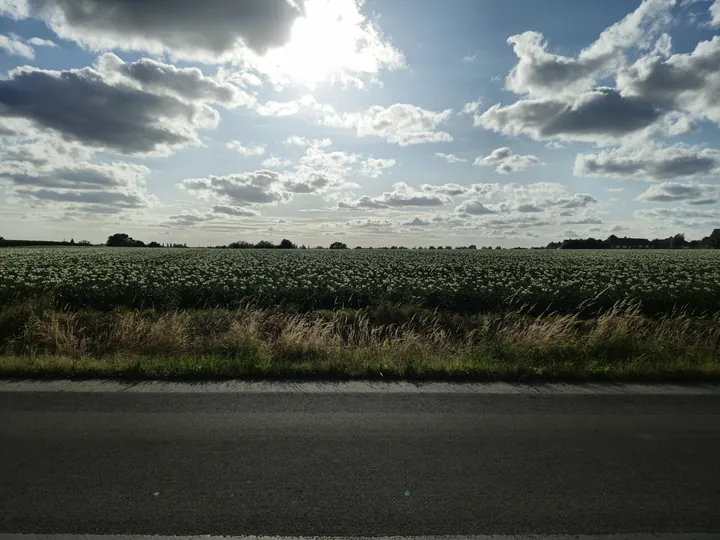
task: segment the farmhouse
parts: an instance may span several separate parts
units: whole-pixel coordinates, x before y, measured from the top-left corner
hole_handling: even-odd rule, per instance
[[[626,237],[620,238],[615,235],[610,235],[605,242],[610,249],[651,249],[653,246],[650,240],[642,238],[634,238]]]

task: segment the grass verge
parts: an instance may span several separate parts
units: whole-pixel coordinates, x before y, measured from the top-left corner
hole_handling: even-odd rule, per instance
[[[590,320],[570,315],[548,314],[536,317],[520,312],[464,315],[385,306],[371,310],[347,310],[294,313],[264,309],[221,309],[160,312],[151,310],[61,311],[24,303],[0,311],[0,377],[104,377],[174,379],[210,379],[233,378],[264,379],[305,378],[332,379],[483,380],[685,380],[720,381],[720,324],[716,317],[695,317],[679,312],[659,319],[643,317],[638,305],[623,303]]]

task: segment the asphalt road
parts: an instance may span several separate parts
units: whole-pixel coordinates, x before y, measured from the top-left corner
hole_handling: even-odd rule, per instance
[[[720,532],[720,395],[605,395],[310,393],[208,393],[0,392],[0,533],[351,535],[408,535],[655,532]]]

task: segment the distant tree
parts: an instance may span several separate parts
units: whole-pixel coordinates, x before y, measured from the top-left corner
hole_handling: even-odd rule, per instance
[[[287,239],[283,239],[280,243],[278,247],[278,248],[283,249],[296,249],[297,245],[293,243],[289,240]]]
[[[75,245],[75,243],[74,238],[71,238],[70,245]]]
[[[258,249],[272,249],[276,247],[272,242],[264,240],[262,240],[257,243],[254,247]]]
[[[229,244],[228,247],[232,249],[248,249],[254,247],[251,243],[244,241],[237,241]]]
[[[685,239],[684,234],[678,233],[671,238],[670,243],[670,249],[677,249],[685,247],[687,243]]]
[[[452,248],[452,246],[446,246],[445,249],[447,250],[451,250]]]
[[[444,249],[443,246],[438,246],[437,249],[440,250]]]
[[[145,247],[144,242],[132,238],[128,235],[123,233],[117,233],[110,236],[107,241],[106,245],[110,247]]]
[[[496,246],[495,250],[496,248],[496,250],[500,250],[503,248],[500,246]]]
[[[109,247],[126,247],[131,244],[133,240],[127,234],[121,233],[117,233],[108,237],[106,244]]]
[[[304,244],[300,246],[300,249],[307,249],[307,248]]]
[[[347,249],[347,245],[344,243],[337,241],[330,244],[329,249]]]
[[[399,248],[396,246],[392,246],[388,249],[396,250]]]
[[[322,246],[316,246],[315,250],[316,249],[326,249]]]
[[[78,246],[89,246],[92,244],[87,240],[82,240],[77,243]]]
[[[473,250],[477,250],[476,245],[472,244],[468,246],[467,249]]]
[[[361,246],[357,246],[353,249],[362,249],[362,247]]]
[[[433,250],[437,249],[433,246],[429,246],[428,249]]]
[[[148,245],[147,247],[152,248],[158,248],[162,247],[160,243],[153,241],[151,241]]]

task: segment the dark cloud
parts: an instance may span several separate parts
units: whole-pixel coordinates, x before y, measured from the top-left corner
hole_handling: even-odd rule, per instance
[[[126,63],[112,53],[106,53],[99,58],[97,64],[101,73],[108,77],[116,77],[139,84],[143,90],[171,94],[181,99],[193,102],[200,102],[217,103],[229,106],[243,104],[249,105],[254,103],[254,97],[237,89],[233,84],[221,83],[210,77],[205,77],[199,68],[179,68],[173,65],[162,63],[152,59],[144,58],[132,63]]]
[[[652,102],[661,107],[689,112],[701,117],[707,117],[716,123],[720,123],[720,36],[714,36],[711,40],[700,42],[690,54],[675,54],[666,59],[657,54],[651,54],[641,58],[629,68],[618,74],[618,87],[625,95],[636,96]]]
[[[508,106],[495,105],[476,118],[476,123],[488,129],[511,135],[525,134],[535,139],[549,139],[556,138],[594,141],[605,138],[619,138],[645,128],[660,119],[663,113],[654,107],[652,103],[642,98],[621,96],[617,91],[605,87],[584,93],[571,102],[549,100],[522,100]]]
[[[655,148],[648,146],[626,150],[618,150],[602,151],[596,154],[578,154],[575,163],[575,175],[621,178],[626,177],[637,177],[658,180],[685,177],[705,176],[720,173],[720,152],[716,150],[695,148],[682,145],[677,145],[672,147],[661,147]]]
[[[185,103],[172,96],[152,94],[129,86],[108,84],[99,72],[91,68],[57,72],[28,68],[21,68],[12,72],[9,78],[0,81],[0,115],[24,118],[43,128],[53,129],[65,137],[96,147],[105,147],[125,154],[157,152],[196,141],[195,129],[199,127],[214,127],[217,121],[217,113],[208,107]]]
[[[14,192],[21,196],[29,197],[40,200],[59,202],[66,202],[98,205],[112,206],[116,208],[129,209],[141,208],[147,206],[147,201],[139,195],[131,193],[91,191],[61,191],[49,189],[42,189],[32,190],[18,189]]]
[[[637,197],[637,200],[645,202],[668,202],[685,201],[689,204],[699,205],[712,204],[720,197],[720,187],[708,184],[686,184],[671,182],[665,182],[660,184],[654,185]]]
[[[271,47],[284,44],[288,39],[292,23],[301,13],[289,0],[174,0],[170,3],[165,0],[21,0],[17,4],[23,6],[27,15],[44,20],[61,38],[70,39],[94,49],[116,49],[146,51],[156,54],[167,52],[176,57],[200,60],[211,63],[220,61],[223,56],[244,45],[260,53]],[[16,10],[14,16],[19,17],[23,14]]]
[[[250,209],[233,206],[219,205],[212,205],[212,212],[216,214],[224,214],[234,216],[255,216],[258,214]]]
[[[261,170],[250,173],[221,176],[209,176],[205,178],[184,180],[181,185],[186,190],[203,195],[212,195],[223,198],[235,205],[242,206],[257,204],[265,204],[274,203],[289,199],[289,194],[283,192],[280,187],[285,177],[276,172],[267,170]]]

